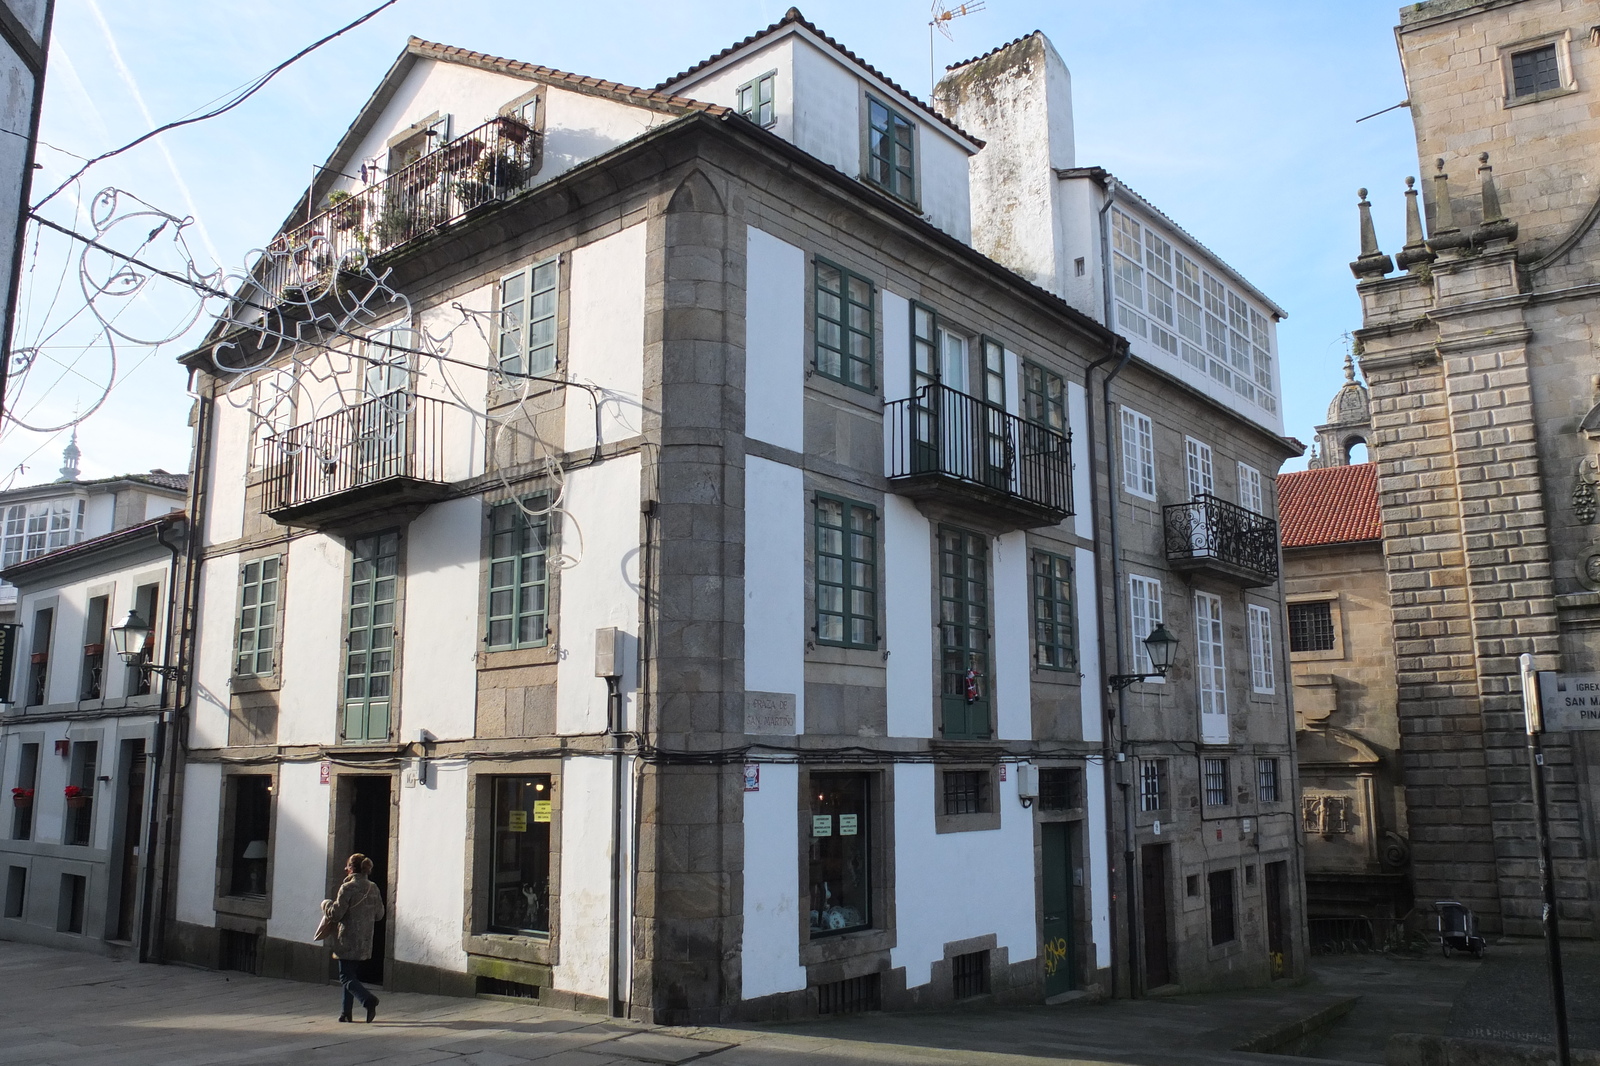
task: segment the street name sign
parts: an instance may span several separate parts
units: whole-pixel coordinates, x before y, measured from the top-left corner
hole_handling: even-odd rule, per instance
[[[1563,674],[1542,670],[1539,674],[1540,693],[1545,730],[1587,730],[1600,729],[1600,674]]]

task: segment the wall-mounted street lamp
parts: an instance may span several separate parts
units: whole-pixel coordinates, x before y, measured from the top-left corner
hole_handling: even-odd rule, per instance
[[[1114,692],[1120,691],[1132,684],[1158,677],[1164,677],[1172,665],[1179,640],[1159,622],[1143,642],[1155,672],[1148,674],[1113,674],[1108,679],[1109,689]]]
[[[135,610],[131,610],[122,625],[111,629],[113,645],[118,655],[124,663],[174,681],[182,682],[183,667],[165,665],[143,660],[145,648],[151,632],[151,624],[145,620]]]

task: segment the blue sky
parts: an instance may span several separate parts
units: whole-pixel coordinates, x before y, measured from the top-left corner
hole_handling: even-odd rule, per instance
[[[1103,165],[1155,203],[1290,312],[1279,333],[1287,432],[1308,443],[1342,377],[1343,335],[1360,321],[1348,263],[1356,253],[1355,189],[1371,186],[1382,247],[1392,253],[1401,242],[1403,178],[1418,170],[1409,116],[1404,108],[1357,125],[1355,120],[1405,97],[1392,33],[1399,6],[1392,0],[1351,0],[1338,4],[1252,0],[1126,0],[1118,4],[989,0],[987,9],[954,23],[955,42],[934,41],[939,68],[1036,29],[1046,32],[1073,73],[1078,165]],[[782,16],[787,2],[718,3],[472,4],[402,0],[375,19],[299,63],[227,116],[183,129],[92,169],[81,184],[85,200],[109,184],[197,222],[185,232],[196,256],[236,270],[248,250],[266,242],[410,35],[632,84],[652,85]],[[154,0],[135,5],[58,0],[44,116],[36,197],[66,177],[78,162],[167,121],[193,113],[376,4],[376,0],[279,0],[275,4]],[[86,477],[150,468],[185,469],[189,457],[188,400],[175,344],[156,350],[122,346],[116,388],[78,429]],[[919,0],[864,4],[827,0],[801,6],[808,18],[915,93],[929,89],[928,7]],[[95,403],[111,374],[103,344],[75,352],[87,337],[82,314],[52,339],[14,402],[32,425],[56,426]],[[84,305],[75,264],[60,241],[44,238],[28,250],[23,344],[32,343]],[[0,439],[0,485],[54,479],[67,434],[8,429]],[[152,336],[180,323],[190,308],[177,293],[149,298],[125,319]],[[50,206],[49,216],[88,229],[69,193]]]

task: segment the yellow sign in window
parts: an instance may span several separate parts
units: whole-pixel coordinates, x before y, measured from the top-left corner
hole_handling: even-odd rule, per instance
[[[551,801],[547,800],[535,800],[533,812],[535,823],[549,823],[551,820]]]

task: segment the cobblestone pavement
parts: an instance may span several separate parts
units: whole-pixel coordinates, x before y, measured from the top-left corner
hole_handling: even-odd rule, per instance
[[[1519,940],[1490,944],[1482,963],[1457,998],[1449,1015],[1448,1034],[1465,1038],[1549,1045],[1554,1043],[1554,1021],[1544,941]],[[1600,944],[1586,940],[1567,940],[1561,945],[1571,1047],[1600,1049]]]
[[[1406,1031],[1441,1031],[1446,1015],[1435,1002],[1449,989],[1422,997],[1391,994],[1428,976],[1435,984],[1466,980],[1480,964],[1467,961],[1455,969],[1380,959],[1318,961],[1319,980],[1297,987],[1104,1003],[907,1015],[876,1014],[788,1025],[714,1029],[665,1029],[503,1001],[384,992],[376,1024],[338,1024],[339,988],[170,966],[143,965],[0,941],[0,1066],[198,1066],[211,1063],[322,1066],[460,1064],[464,1066],[638,1066],[642,1063],[706,1062],[711,1066],[862,1066],[888,1064],[955,1066],[1039,1066],[1044,1062],[1214,1066],[1218,1063],[1308,1064],[1307,1059],[1231,1050],[1254,1037],[1328,1009],[1344,1009],[1356,989],[1378,990],[1389,1011],[1352,1013],[1334,1034],[1355,1032],[1338,1061],[1382,1062],[1383,1028],[1398,1024]]]

